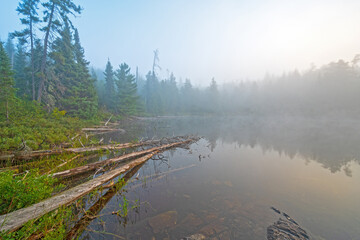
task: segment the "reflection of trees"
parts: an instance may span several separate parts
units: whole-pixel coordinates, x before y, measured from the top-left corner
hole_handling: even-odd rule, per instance
[[[240,146],[248,146],[253,147],[256,145],[260,146],[264,152],[269,151],[275,151],[293,158],[296,154],[308,160],[312,160],[320,163],[332,172],[336,172],[347,166],[349,162],[354,161],[360,164],[360,148],[357,146],[360,141],[360,136],[358,133],[360,129],[360,124],[355,121],[334,118],[326,119],[287,117],[231,117],[227,118],[217,117],[179,117],[177,118],[165,118],[155,119],[141,123],[143,136],[152,137],[150,132],[158,137],[177,135],[196,134],[203,136],[208,140],[212,149],[216,147],[216,141],[220,140],[226,143],[236,143]],[[352,175],[348,166],[346,171],[347,175]]]

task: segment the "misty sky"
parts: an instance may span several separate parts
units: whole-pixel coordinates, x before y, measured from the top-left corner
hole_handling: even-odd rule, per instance
[[[219,82],[262,78],[266,72],[277,74],[294,69],[305,70],[313,63],[318,66],[340,59],[351,60],[355,54],[360,53],[360,1],[350,0],[290,0],[261,0],[245,1],[229,0],[225,1],[215,0],[194,0],[190,1],[180,0],[135,0],[74,0],[84,7],[83,15],[72,21],[79,30],[82,44],[85,49],[86,56],[93,66],[104,68],[108,57],[115,66],[125,61],[134,69],[137,65],[141,74],[145,75],[151,68],[153,56],[153,50],[158,49],[162,70],[158,73],[165,78],[172,70],[177,77],[189,78],[196,84],[207,85],[213,76]],[[16,12],[17,0],[0,0],[0,37],[3,42],[9,31],[22,29]]]

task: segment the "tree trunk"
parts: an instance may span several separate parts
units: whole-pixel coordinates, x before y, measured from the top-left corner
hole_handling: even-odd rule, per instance
[[[31,69],[32,85],[32,100],[35,101],[35,84],[34,61],[34,53],[33,38],[32,21],[32,16],[30,16],[30,33],[31,49]]]
[[[8,122],[9,120],[9,116],[8,103],[8,98],[6,101],[6,118]]]
[[[41,65],[40,71],[41,73],[41,78],[38,91],[38,97],[37,101],[40,103],[41,103],[42,95],[44,89],[44,85],[46,80],[45,70],[46,68],[47,52],[49,36],[51,28],[53,23],[53,19],[55,7],[55,3],[52,4],[54,5],[52,5],[47,28],[44,41],[44,50]]]

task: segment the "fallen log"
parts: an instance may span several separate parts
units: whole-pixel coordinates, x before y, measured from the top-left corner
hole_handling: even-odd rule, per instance
[[[106,132],[111,131],[118,131],[125,132],[125,130],[118,128],[101,127],[95,127],[93,128],[82,128],[82,131],[91,131],[89,132],[96,131]]]
[[[78,175],[86,172],[93,171],[95,170],[101,166],[103,167],[113,163],[130,160],[137,157],[143,156],[143,155],[151,153],[155,151],[163,151],[170,148],[192,142],[195,139],[189,139],[184,141],[170,144],[163,145],[159,147],[156,147],[141,151],[137,152],[135,152],[123,155],[119,157],[109,159],[92,163],[82,166],[56,173],[52,174],[53,177],[62,178],[70,177]]]
[[[62,206],[70,205],[71,203],[89,193],[95,189],[123,173],[128,171],[136,166],[146,162],[148,160],[153,156],[158,153],[174,147],[190,143],[198,139],[196,138],[193,138],[180,142],[164,145],[160,147],[142,151],[141,157],[134,160],[116,169],[110,171],[98,177],[62,192],[61,193],[43,201],[35,204],[29,207],[17,210],[8,214],[2,215],[0,217],[0,232],[14,231],[21,227],[22,225],[31,220],[36,219]],[[100,162],[105,164],[118,161],[118,158],[115,158],[110,161],[105,160]],[[136,157],[135,152],[132,158]]]
[[[116,193],[122,189],[122,188],[135,173],[142,167],[144,163],[136,166],[132,169],[126,173],[126,174],[123,178],[124,180],[121,187],[117,187],[115,183],[111,186],[111,187],[104,195],[100,197],[98,201],[91,206],[85,213],[76,223],[72,229],[68,232],[66,238],[64,239],[74,239],[82,233],[93,219],[96,218],[99,213],[112,198]]]
[[[125,172],[136,166],[145,162],[158,152],[153,152],[135,160],[117,169],[111,171],[103,175],[84,183],[63,192],[50,198],[26,208],[20,209],[5,215],[0,215],[0,230],[5,232],[9,231],[13,231],[21,227],[22,225],[31,220],[36,219],[60,207],[60,206],[69,205],[76,200],[89,193],[98,187]]]
[[[157,144],[161,142],[161,140],[150,140],[152,141],[147,141],[136,143],[111,144],[98,146],[87,147],[75,148],[69,148],[49,150],[41,150],[37,151],[25,152],[15,154],[11,154],[0,156],[0,161],[6,161],[14,159],[18,159],[18,160],[35,158],[44,156],[60,154],[65,153],[81,153],[97,151],[108,150],[116,150],[136,147]]]

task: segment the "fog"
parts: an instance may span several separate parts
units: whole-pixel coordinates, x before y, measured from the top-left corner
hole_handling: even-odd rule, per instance
[[[318,67],[341,58],[349,62],[356,53],[360,52],[360,28],[358,28],[360,1],[341,1],[237,1],[233,0],[223,1],[166,1],[162,0],[152,1],[107,1],[100,4],[96,1],[80,0],[76,2],[84,8],[82,15],[74,19],[73,23],[79,30],[87,58],[95,68],[104,68],[109,57],[115,67],[124,61],[135,70],[136,66],[144,76],[152,67],[153,50],[158,49],[161,69],[157,74],[163,79],[172,71],[178,77],[191,79],[194,85],[206,86],[213,77],[220,83],[247,80],[258,80],[263,78],[266,73],[278,75],[296,69],[301,72],[309,68],[312,63]],[[21,28],[16,11],[17,1],[2,1],[0,12],[0,38],[5,40],[9,31]]]

